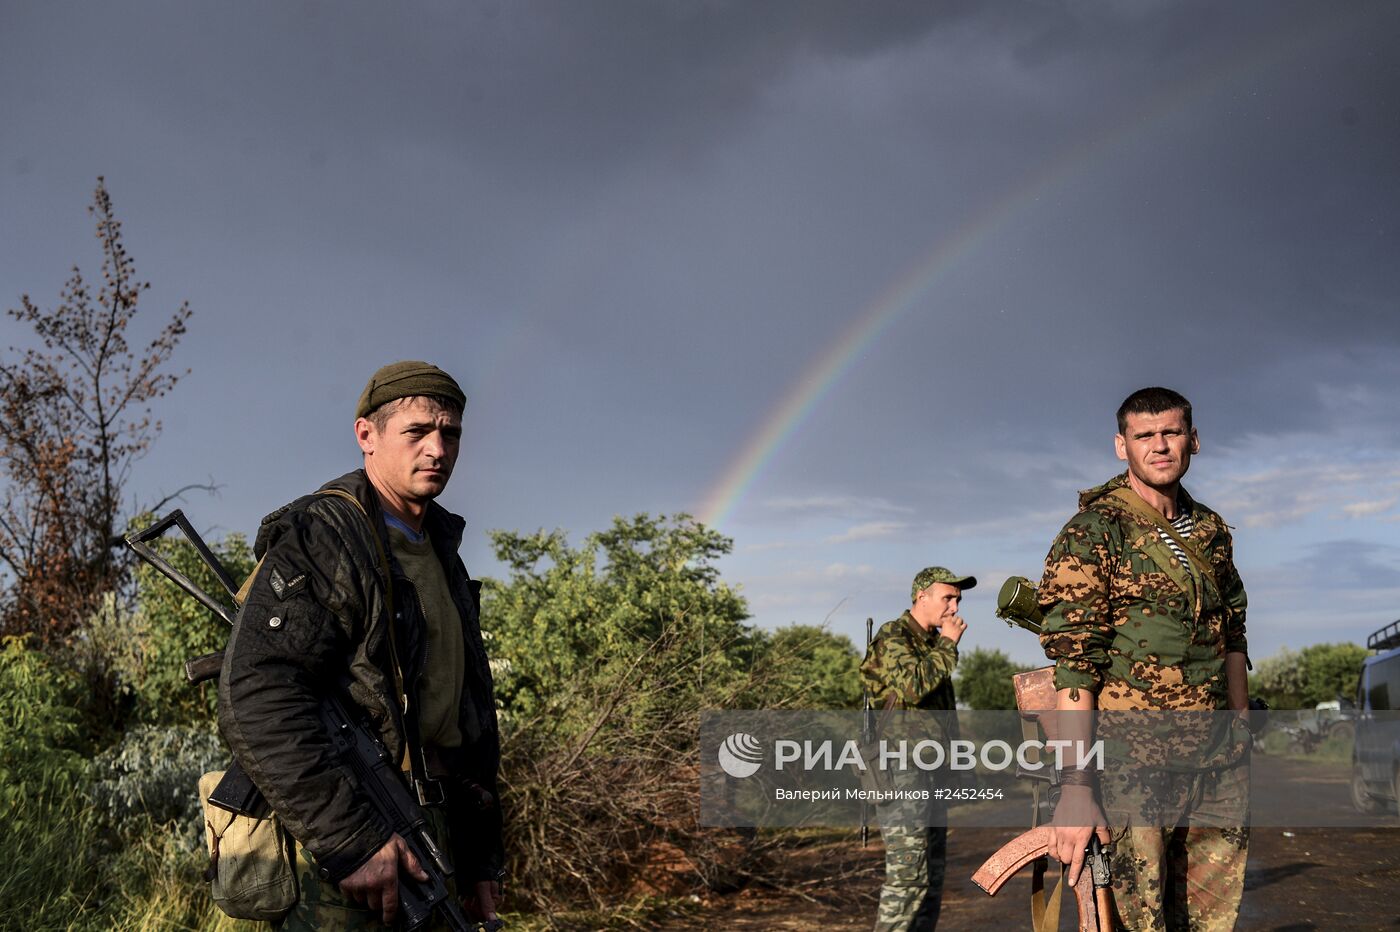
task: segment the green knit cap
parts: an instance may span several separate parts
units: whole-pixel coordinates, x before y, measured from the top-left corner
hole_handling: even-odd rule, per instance
[[[932,585],[940,582],[956,586],[963,590],[975,587],[976,579],[971,576],[959,576],[944,567],[934,566],[921,570],[914,578],[911,589],[911,600],[917,599],[918,593]]]
[[[406,397],[432,395],[453,401],[460,407],[464,407],[466,398],[458,383],[444,371],[428,363],[420,361],[401,361],[381,367],[372,375],[359,399],[356,410],[356,418],[365,417],[385,403]]]

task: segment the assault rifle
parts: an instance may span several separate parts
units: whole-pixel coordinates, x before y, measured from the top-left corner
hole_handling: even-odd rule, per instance
[[[429,878],[423,882],[401,871],[399,875],[399,906],[404,927],[410,931],[424,926],[437,911],[452,932],[498,932],[505,924],[498,918],[483,923],[468,920],[460,905],[450,894],[446,884],[454,869],[431,835],[427,817],[377,734],[337,692],[324,697],[317,714],[342,763],[353,773],[358,788],[393,832],[402,838]],[[240,602],[238,585],[178,508],[151,526],[126,536],[126,543],[140,557],[229,624],[234,622],[235,610],[203,590],[150,546],[173,526],[181,531],[235,602]],[[261,819],[270,811],[264,797],[235,759],[210,797],[210,802],[236,813]],[[186,677],[192,685],[217,677],[222,669],[222,650],[186,661]]]
[[[1046,900],[1043,881],[1048,868],[1048,827],[1041,824],[1041,783],[1033,781],[1031,830],[1011,840],[983,863],[971,879],[988,894],[994,896],[1013,875],[1031,865],[1032,921],[1035,930],[1058,929],[1061,886]],[[1072,889],[1078,908],[1078,929],[1082,932],[1112,932],[1117,929],[1111,886],[1111,848],[1102,845],[1096,835],[1091,837],[1078,881]],[[1052,666],[1013,675],[1013,686],[1025,738],[1034,739],[1038,730],[1043,730],[1047,741],[1058,739],[1059,723],[1053,713],[1057,705]],[[1036,587],[1027,578],[1014,576],[1006,580],[998,594],[995,614],[1009,624],[1040,635],[1044,621],[1038,606]],[[1058,801],[1060,788],[1053,775],[1047,777],[1042,771],[1022,770],[1018,765],[1018,775],[1037,781],[1049,779],[1048,801],[1052,810]]]

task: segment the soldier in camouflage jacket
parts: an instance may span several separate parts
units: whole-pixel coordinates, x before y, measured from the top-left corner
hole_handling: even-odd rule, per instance
[[[957,613],[962,591],[976,585],[974,577],[959,576],[942,567],[928,567],[915,576],[911,589],[912,606],[899,617],[881,626],[860,669],[864,683],[876,708],[952,711],[955,707],[952,674],[957,661],[957,644],[967,625]],[[886,875],[879,903],[875,932],[928,932],[937,926],[946,864],[946,825],[936,824],[944,820],[926,805],[901,809],[893,803],[879,806],[882,837],[886,847]],[[896,776],[896,785],[909,782],[907,774],[903,780]]]
[[[975,578],[957,576],[942,567],[929,567],[916,576],[912,595],[914,604],[898,618],[884,624],[872,641],[869,652],[861,667],[862,678],[876,708],[884,708],[893,694],[896,709],[953,710],[955,705],[952,677],[958,654],[957,643],[966,625],[956,616],[957,604],[952,604],[946,630],[941,616],[947,606],[936,601],[938,595],[949,596],[947,589],[963,590],[975,585]],[[940,590],[935,587],[936,583],[948,588]]]
[[[1244,587],[1234,566],[1230,531],[1218,514],[1193,500],[1182,488],[1179,503],[1194,527],[1186,540],[1210,562],[1215,578],[1206,577],[1174,552],[1155,525],[1125,503],[1118,490],[1129,489],[1127,472],[1080,494],[1080,511],[1067,523],[1049,552],[1039,594],[1045,621],[1041,642],[1047,656],[1056,662],[1055,687],[1086,689],[1098,697],[1098,708],[1219,710],[1228,706],[1225,660],[1227,653],[1246,653]]]
[[[1044,622],[1041,643],[1054,665],[1059,709],[1242,711],[1247,705],[1245,591],[1234,565],[1230,531],[1218,514],[1192,499],[1179,484],[1200,444],[1186,399],[1168,389],[1148,388],[1132,394],[1119,409],[1116,449],[1129,471],[1080,495],[1080,507],[1051,546],[1038,594]],[[1151,799],[1143,800],[1142,773],[1110,768],[1096,787],[1087,770],[1062,773],[1062,800],[1056,814],[1052,852],[1070,865],[1071,880],[1075,879],[1092,826],[1103,841],[1110,841],[1105,824],[1113,825],[1115,897],[1122,921],[1132,930],[1233,929],[1242,892],[1248,833],[1240,816],[1247,806],[1247,775],[1238,752],[1213,769],[1184,770],[1152,784]],[[1157,813],[1146,825],[1142,812]],[[1182,717],[1183,730],[1196,720]]]

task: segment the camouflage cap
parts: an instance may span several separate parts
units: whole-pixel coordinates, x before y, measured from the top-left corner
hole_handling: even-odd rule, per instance
[[[958,576],[944,567],[934,566],[925,568],[918,573],[914,578],[911,589],[911,601],[916,600],[919,593],[934,583],[944,583],[956,586],[963,590],[969,589],[976,586],[976,578],[971,576]]]
[[[423,361],[400,361],[382,367],[371,376],[357,404],[356,418],[364,417],[384,404],[401,398],[425,395],[438,396],[455,402],[460,408],[465,406],[465,396],[458,384],[451,376],[437,367]]]

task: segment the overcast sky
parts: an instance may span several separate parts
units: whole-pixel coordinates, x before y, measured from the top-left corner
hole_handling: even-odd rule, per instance
[[[1010,573],[1038,577],[1046,549],[1083,489],[1115,474],[1113,410],[1132,389],[1165,383],[1192,398],[1203,446],[1185,485],[1234,525],[1255,658],[1318,641],[1360,639],[1400,613],[1400,56],[1400,7],[1393,3],[841,3],[797,2],[73,3],[0,2],[0,306],[51,305],[74,263],[95,279],[100,259],[85,208],[104,174],[140,276],[153,282],[138,323],[149,336],[185,298],[195,311],[176,363],[193,371],[157,409],[166,431],[134,476],[139,499],[212,477],[222,491],[185,504],[200,528],[253,531],[260,515],[358,464],[352,407],[370,371],[396,358],[425,358],[456,374],[469,395],[464,455],[443,503],[469,519],[463,554],[476,575],[494,573],[485,531],[563,527],[577,541],[618,514],[689,511],[711,521],[736,544],[722,568],[763,626],[822,622],[860,642],[865,617],[894,618],[917,568],[942,563],[983,581],[965,600],[966,645],[1000,647],[1026,663],[1038,658],[1035,640],[991,617],[995,588]],[[5,318],[0,346],[27,345],[29,335]]]

